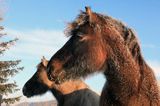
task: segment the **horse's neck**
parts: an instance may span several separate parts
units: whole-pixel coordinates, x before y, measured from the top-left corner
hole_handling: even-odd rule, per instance
[[[109,45],[111,49],[107,52],[110,55],[107,62],[107,69],[105,72],[108,81],[107,84],[107,92],[109,97],[115,100],[119,100],[122,104],[128,103],[129,98],[131,100],[134,98],[138,98],[136,97],[142,95],[148,99],[145,100],[151,100],[147,98],[148,95],[153,98],[156,98],[154,102],[159,99],[158,90],[158,86],[157,88],[156,81],[154,75],[152,71],[147,64],[146,64],[141,55],[140,56],[138,59],[133,57],[127,46],[126,47],[123,43],[123,40],[117,37],[112,40],[109,39],[112,39],[111,37],[106,41],[111,44]]]
[[[63,103],[65,99],[64,96],[67,95],[71,94],[76,91],[78,91],[82,89],[88,88],[88,87],[83,81],[79,80],[70,80],[68,81],[67,81],[59,85],[56,85],[52,86],[51,91],[52,93],[55,97],[58,102],[58,106],[62,106],[61,105],[63,106]]]
[[[114,40],[113,41],[109,40],[107,41],[111,43],[110,44],[111,51],[108,51],[111,55],[107,63],[107,69],[105,73],[107,77],[108,83],[109,88],[113,90],[111,91],[114,92],[116,97],[126,97],[130,94],[137,93],[138,89],[139,81],[140,78],[139,67],[136,63],[132,57],[132,56],[127,46],[124,45],[122,39],[114,38]]]
[[[56,88],[54,85],[54,89],[55,88],[64,95],[69,94],[75,91],[87,88],[88,87],[83,81],[79,80],[70,80],[68,81],[67,81],[61,84],[56,86]]]
[[[64,101],[64,97],[62,93],[56,89],[53,88],[51,89],[50,90],[55,98],[56,98],[57,102],[58,102],[58,106],[62,106],[61,103],[62,105]]]

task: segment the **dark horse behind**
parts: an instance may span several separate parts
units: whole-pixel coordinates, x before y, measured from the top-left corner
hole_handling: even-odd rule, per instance
[[[100,105],[103,106],[159,106],[159,93],[157,83],[153,72],[151,68],[147,64],[143,58],[141,52],[140,46],[133,30],[121,22],[108,16],[94,12],[93,13],[89,7],[86,7],[86,11],[84,13],[83,10],[73,22],[69,24],[66,30],[67,36],[70,36],[70,38],[62,48],[55,53],[49,62],[48,67],[47,65],[48,76],[51,80],[55,79],[56,83],[61,83],[64,81],[71,79],[75,79],[79,78],[84,77],[95,72],[104,72],[107,82],[104,86],[101,96]]]
[[[47,67],[48,61],[44,58],[43,58],[41,63],[37,66],[37,70],[35,74],[27,81],[23,88],[23,94],[28,97],[36,96],[37,95],[41,95],[47,92],[47,91],[51,91],[53,95],[56,99],[58,103],[58,106],[99,106],[99,102],[100,96],[96,93],[87,87],[89,86],[85,84],[85,82],[80,79],[75,80],[71,80],[63,82],[62,84],[58,84],[58,85],[48,79],[46,67]]]

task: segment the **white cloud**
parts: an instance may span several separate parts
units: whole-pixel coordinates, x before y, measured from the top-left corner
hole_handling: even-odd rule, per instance
[[[63,45],[67,40],[67,39],[64,35],[62,31],[56,30],[43,30],[37,29],[39,30],[25,31],[19,31],[8,29],[6,31],[8,35],[11,39],[16,37],[20,40],[16,43],[16,45],[12,47],[11,48],[9,52],[7,52],[7,56],[12,57],[12,56],[17,57],[21,57],[38,56],[36,57],[43,56],[52,56],[59,48],[63,46]]]

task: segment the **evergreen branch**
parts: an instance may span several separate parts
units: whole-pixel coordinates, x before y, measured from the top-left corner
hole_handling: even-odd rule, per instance
[[[3,95],[7,95],[15,92],[19,90],[18,88],[17,90],[17,86],[15,82],[14,83],[2,84],[0,84],[0,94]]]
[[[8,49],[9,49],[10,46],[15,44],[15,42],[19,39],[15,38],[14,40],[11,40],[7,42],[1,42],[0,45],[0,54],[1,54]]]
[[[8,81],[8,80],[9,79],[5,78],[0,77],[0,83],[4,83]]]
[[[19,101],[21,97],[22,96],[17,96],[19,97],[10,98],[6,98],[2,99],[2,103],[10,104],[14,104],[14,103]]]
[[[17,60],[13,61],[0,61],[0,70],[5,69],[11,68],[12,67],[13,68],[17,66],[21,61],[22,60]]]
[[[2,71],[0,72],[0,76],[4,78],[7,77],[12,76],[18,72],[17,69],[8,69],[4,71]]]
[[[8,48],[15,43],[15,41],[19,40],[18,39],[14,39],[6,42],[1,42],[0,45],[1,49],[0,50],[3,48],[6,49],[4,48]]]
[[[23,70],[23,67],[19,67],[19,68],[10,69],[12,68],[3,70],[0,71],[0,77],[6,78],[10,76],[12,77],[13,76],[20,71]]]

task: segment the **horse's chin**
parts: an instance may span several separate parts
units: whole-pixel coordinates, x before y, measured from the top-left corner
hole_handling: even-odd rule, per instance
[[[37,95],[43,95],[43,93],[34,94],[26,93],[28,94],[23,94],[25,97],[30,98],[31,98]]]
[[[28,98],[30,98],[34,96],[34,94],[30,92],[25,91],[25,93],[23,90],[23,95]]]
[[[24,96],[28,98],[34,97],[32,96],[34,95],[26,94],[23,93]]]

